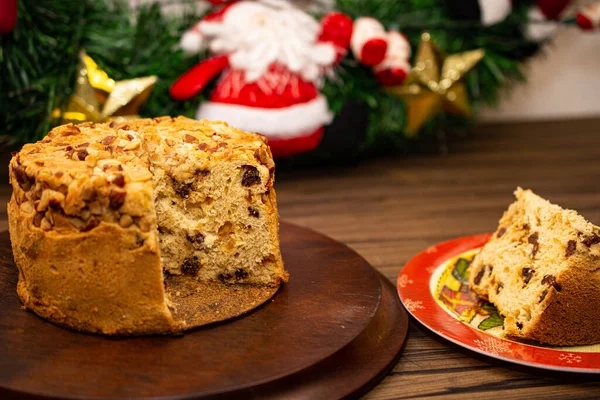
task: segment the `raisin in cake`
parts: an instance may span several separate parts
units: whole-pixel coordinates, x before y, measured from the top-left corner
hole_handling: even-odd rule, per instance
[[[267,300],[287,278],[280,255],[276,199],[273,187],[274,163],[265,137],[233,129],[225,123],[163,117],[121,123],[66,125],[55,128],[40,142],[25,145],[10,161],[10,176],[13,192],[8,208],[10,233],[15,261],[19,270],[18,293],[25,307],[53,322],[80,330],[110,334],[145,334],[174,332],[238,315]]]
[[[477,293],[493,303],[504,317],[504,330],[507,335],[533,340],[553,345],[578,345],[600,343],[600,331],[597,326],[600,319],[600,228],[588,222],[575,211],[563,209],[539,197],[531,191],[519,188],[515,192],[517,199],[504,214],[494,235],[477,256],[471,265],[469,279],[470,287]]]

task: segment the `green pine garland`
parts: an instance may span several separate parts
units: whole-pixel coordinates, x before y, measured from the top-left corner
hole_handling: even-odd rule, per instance
[[[73,89],[79,49],[83,48],[113,79],[120,80],[156,74],[159,78],[141,116],[172,115],[193,116],[197,106],[209,90],[189,101],[175,102],[168,96],[168,88],[182,74],[199,61],[197,56],[187,57],[175,47],[184,31],[201,18],[191,2],[184,15],[170,16],[161,13],[158,5],[147,5],[131,10],[124,0],[88,0],[77,2],[69,0],[20,0],[18,10],[18,23],[14,31],[1,37],[0,62],[3,99],[0,110],[5,119],[0,135],[5,143],[18,145],[42,138],[52,126],[51,110],[63,105]],[[511,82],[525,79],[520,63],[538,49],[538,45],[525,39],[520,30],[527,20],[526,11],[531,2],[521,1],[505,22],[486,28],[477,23],[452,20],[445,11],[444,0],[337,0],[337,8],[352,17],[371,15],[384,23],[386,27],[401,29],[415,50],[422,32],[429,31],[443,51],[452,53],[479,48],[485,49],[486,56],[466,78],[468,92],[476,111],[483,104],[493,105],[498,102],[501,89]],[[326,82],[323,91],[333,111],[338,113],[349,100],[357,100],[367,105],[370,111],[367,133],[358,150],[364,155],[405,148],[416,141],[403,136],[404,118],[403,102],[383,90],[370,71],[349,57],[339,67],[335,78]],[[441,132],[465,129],[471,121],[441,114],[425,126],[419,136],[423,138],[435,137]],[[319,158],[328,158],[326,151]]]

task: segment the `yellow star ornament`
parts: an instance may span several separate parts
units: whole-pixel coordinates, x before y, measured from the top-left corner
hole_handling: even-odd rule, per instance
[[[119,121],[138,118],[138,111],[149,96],[154,85],[157,80],[156,76],[142,77],[128,80],[116,81],[110,78],[105,71],[101,70],[91,57],[81,50],[77,74],[77,78],[74,92],[62,110],[57,108],[53,112],[52,116],[63,123],[71,122],[76,123],[87,121],[100,122],[110,119]]]
[[[403,84],[389,89],[390,92],[397,95],[405,101],[407,113],[407,120],[405,126],[405,132],[407,136],[414,136],[424,124],[441,111],[466,116],[472,114],[465,85],[461,80],[484,56],[484,50],[480,49],[444,56],[437,47],[428,33],[423,32],[412,71]]]

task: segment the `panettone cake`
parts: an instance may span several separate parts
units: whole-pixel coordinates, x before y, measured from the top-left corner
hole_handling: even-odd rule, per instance
[[[267,300],[287,278],[279,248],[276,196],[273,188],[274,164],[266,139],[261,135],[242,132],[221,122],[197,121],[184,118],[161,117],[116,123],[65,125],[54,128],[43,140],[24,146],[10,161],[10,177],[13,193],[8,209],[10,233],[15,261],[19,271],[18,294],[24,306],[52,322],[88,332],[129,335],[176,332],[242,314]]]

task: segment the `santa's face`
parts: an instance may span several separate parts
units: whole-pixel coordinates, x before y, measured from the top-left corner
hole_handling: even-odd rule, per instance
[[[324,67],[333,63],[336,55],[334,47],[330,44],[316,42],[321,26],[310,16],[286,2],[279,0],[261,0],[254,2],[247,1],[234,4],[226,12],[221,21],[204,21],[199,26],[201,33],[209,39],[210,50],[217,54],[228,54],[231,67],[245,71],[246,82],[256,81],[265,74],[271,64],[278,63],[288,68],[291,72],[301,75],[305,80],[318,81]]]

